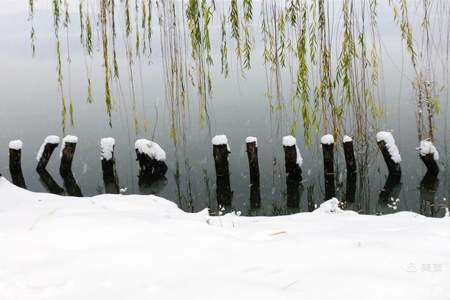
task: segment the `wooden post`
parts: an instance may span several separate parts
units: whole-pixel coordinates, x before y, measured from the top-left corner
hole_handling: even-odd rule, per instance
[[[261,203],[260,190],[260,178],[259,169],[258,154],[257,137],[247,137],[246,140],[247,156],[248,156],[250,175],[250,204],[252,209],[260,208]]]
[[[101,159],[103,178],[106,193],[113,194],[119,194],[120,190],[115,165],[115,155],[114,157],[115,139],[113,138],[103,138],[100,143],[101,149]]]
[[[78,140],[78,138],[77,137],[68,135],[63,140],[61,152],[61,156],[60,173],[62,177],[64,177],[73,171],[71,169],[72,167],[72,163]]]
[[[300,182],[297,177],[289,175],[288,175],[286,179],[287,191],[287,208],[299,208],[300,204],[300,194],[299,190]]]
[[[224,206],[231,206],[233,191],[232,193],[230,183],[229,164],[228,157],[231,152],[228,143],[227,137],[224,135],[217,135],[212,139],[213,149],[213,155],[215,163],[216,175],[216,189],[217,201],[219,205]]]
[[[164,150],[156,143],[145,139],[138,139],[135,144],[135,149],[140,168],[139,177],[148,179],[150,181],[159,177],[163,177],[167,172],[168,168],[165,162],[166,158],[166,154]]]
[[[336,196],[335,185],[334,157],[334,139],[332,135],[328,134],[321,138],[321,142],[323,153],[324,172],[325,184],[325,200],[328,200]]]
[[[401,177],[401,167],[400,165],[401,157],[392,134],[389,132],[379,132],[376,137],[378,146],[382,154],[389,171],[389,174],[393,176]]]
[[[11,141],[9,144],[9,167],[13,183],[14,184],[19,187],[26,189],[26,186],[22,170],[21,163],[21,154],[23,143],[19,140],[14,140],[16,141]]]
[[[55,136],[48,136],[44,141],[37,155],[37,159],[38,163],[36,170],[38,171],[46,169],[46,167],[49,161],[52,154],[59,144],[60,140],[59,137]]]
[[[300,152],[296,143],[296,139],[292,136],[284,136],[283,139],[283,145],[285,156],[285,168],[287,176],[291,176],[292,179],[296,178],[297,180],[302,181],[302,173],[301,166],[303,162]]]
[[[427,169],[427,173],[429,173],[429,176],[432,175],[436,177],[439,173],[439,167],[437,163],[437,162],[439,158],[439,154],[436,148],[431,141],[429,141],[423,140],[425,141],[421,141],[420,146],[416,149],[419,150],[419,155],[422,161],[425,165]]]
[[[436,209],[435,205],[435,201],[436,193],[438,189],[439,185],[439,180],[436,175],[430,172],[427,172],[422,179],[420,183],[420,214],[430,217],[436,217],[436,212],[440,209]]]
[[[345,202],[348,203],[353,203],[355,202],[356,190],[357,177],[356,173],[347,172],[346,192]]]
[[[344,136],[343,141],[343,145],[345,158],[346,164],[347,174],[351,173],[355,173],[357,170],[356,162],[354,153],[354,149],[353,142],[352,138],[348,136]]]

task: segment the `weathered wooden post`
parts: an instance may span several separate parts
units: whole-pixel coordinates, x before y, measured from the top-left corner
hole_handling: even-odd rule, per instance
[[[115,165],[115,155],[114,157],[115,139],[113,138],[102,138],[100,142],[101,152],[101,159],[103,178],[106,193],[114,194],[118,194],[120,191]]]
[[[343,139],[343,145],[345,158],[346,164],[347,174],[351,173],[355,173],[357,170],[356,161],[354,151],[353,141],[352,138],[346,135]]]
[[[14,184],[22,188],[26,189],[26,186],[22,170],[21,163],[21,154],[23,145],[22,141],[18,140],[14,140],[9,143],[9,167],[13,183]]]
[[[378,146],[382,154],[389,171],[389,175],[394,176],[401,177],[401,165],[400,167],[401,158],[400,153],[395,143],[395,141],[391,133],[382,131],[377,133],[376,137]]]
[[[38,164],[36,170],[38,171],[46,169],[46,167],[50,159],[50,158],[54,151],[58,146],[60,142],[60,138],[57,136],[52,135],[46,137],[37,154],[36,160],[37,158]]]
[[[64,189],[61,187],[59,185],[53,178],[50,174],[46,169],[39,169],[37,171],[39,175],[41,183],[42,183],[48,192],[55,194],[59,194],[59,195],[64,193]]]
[[[139,177],[143,179],[151,181],[160,177],[162,177],[167,173],[168,168],[165,162],[166,158],[166,154],[164,150],[160,146],[160,145],[152,141],[145,139],[138,139],[135,144],[135,149],[140,168]]]
[[[356,172],[352,173],[351,172],[347,172],[346,192],[345,202],[348,203],[354,203],[355,201],[356,193],[356,189],[357,177]]]
[[[299,192],[300,185],[300,181],[294,176],[287,176],[286,180],[286,184],[287,188],[286,193],[287,199],[286,204],[287,208],[299,208],[300,204],[300,190]]]
[[[231,152],[226,135],[217,135],[212,139],[213,151],[213,155],[215,163],[216,175],[216,189],[217,201],[219,205],[224,206],[231,206],[233,191],[232,193],[230,183],[229,164],[228,157]]]
[[[336,196],[335,183],[334,159],[334,139],[331,134],[327,134],[321,138],[321,142],[323,153],[324,172],[325,184],[325,200],[328,200]]]
[[[302,172],[301,167],[303,163],[303,159],[296,143],[296,138],[292,136],[284,136],[282,141],[285,155],[285,169],[288,177],[290,175],[293,180],[295,178],[300,181],[302,180]]]
[[[70,173],[71,173],[72,164],[74,155],[78,141],[78,138],[75,136],[67,135],[67,136],[63,138],[61,151],[60,155],[61,159],[60,168],[60,173],[62,177],[64,177]]]
[[[427,173],[429,173],[429,175],[433,175],[436,177],[439,173],[439,167],[437,161],[438,163],[439,157],[439,153],[436,148],[431,141],[428,141],[424,140],[420,142],[420,146],[416,149],[419,151],[419,155],[421,159],[425,165],[427,169]]]
[[[258,156],[258,152],[257,137],[247,137],[245,141],[246,141],[247,154],[249,163],[250,175],[250,204],[252,209],[260,208],[261,203],[260,190],[260,178]]]

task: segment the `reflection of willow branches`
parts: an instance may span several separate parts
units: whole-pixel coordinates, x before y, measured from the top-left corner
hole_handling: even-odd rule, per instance
[[[36,48],[35,46],[36,42],[35,30],[34,21],[34,0],[28,0],[29,7],[28,14],[28,19],[31,25],[30,34],[30,43],[32,52],[32,56],[34,57]]]
[[[66,0],[64,0],[65,13],[64,22],[63,24],[66,31],[66,42],[67,62],[68,82],[69,104],[69,113],[71,125],[73,128],[74,124],[73,101],[71,87],[71,57],[70,52],[69,31],[70,18],[69,11],[69,2]]]

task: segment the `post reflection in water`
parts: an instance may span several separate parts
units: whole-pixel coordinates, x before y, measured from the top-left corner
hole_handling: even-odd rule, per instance
[[[430,217],[436,217],[438,210],[435,203],[436,197],[436,193],[439,186],[439,179],[435,174],[431,172],[427,172],[422,179],[420,183],[420,214]]]
[[[50,174],[46,169],[38,169],[38,173],[40,178],[40,182],[49,193],[56,194],[63,194],[65,190],[61,187],[59,185],[53,178]]]
[[[83,197],[83,195],[81,189],[78,184],[71,170],[70,172],[66,172],[63,177],[64,185],[67,195],[77,197]]]

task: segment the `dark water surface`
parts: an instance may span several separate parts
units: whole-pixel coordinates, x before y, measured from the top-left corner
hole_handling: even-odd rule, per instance
[[[148,122],[148,131],[143,129],[136,135],[133,130],[130,95],[125,67],[123,73],[123,96],[114,97],[113,126],[109,128],[103,100],[103,77],[100,57],[95,58],[92,67],[95,103],[86,104],[86,74],[83,56],[77,42],[78,37],[75,33],[70,38],[73,44],[70,87],[75,109],[75,125],[66,132],[79,137],[73,168],[74,175],[85,197],[104,193],[99,148],[100,138],[112,136],[116,139],[116,158],[120,187],[127,189],[125,194],[154,194],[171,200],[184,210],[195,212],[208,207],[217,209],[214,165],[211,140],[215,134],[227,134],[231,148],[230,163],[231,187],[234,192],[231,209],[239,211],[246,215],[275,215],[309,210],[323,202],[324,189],[322,153],[319,143],[321,133],[314,137],[313,146],[305,147],[301,130],[295,135],[304,159],[303,169],[304,177],[299,189],[300,208],[288,208],[282,137],[289,134],[290,114],[287,104],[281,112],[271,112],[266,95],[266,73],[262,61],[262,45],[257,37],[252,69],[246,73],[245,79],[237,76],[235,58],[231,57],[229,80],[220,76],[220,63],[216,62],[213,68],[214,84],[212,99],[208,104],[210,121],[203,125],[199,120],[197,99],[193,90],[184,133],[180,133],[177,146],[170,138],[170,107],[165,100],[163,75],[158,38],[154,39],[154,55],[150,65],[145,61],[141,63],[142,79],[137,65],[135,74],[137,85],[138,115],[140,123]],[[379,129],[392,131],[402,156],[403,174],[400,185],[394,187],[398,194],[386,203],[379,202],[379,195],[387,180],[387,169],[376,146],[375,129],[370,129],[369,146],[358,145],[359,156],[367,158],[367,174],[357,177],[355,201],[345,206],[367,214],[388,213],[399,211],[412,211],[435,216],[443,216],[449,195],[448,144],[450,133],[447,127],[447,88],[441,93],[442,111],[436,121],[436,145],[440,153],[440,168],[439,182],[420,188],[425,169],[416,150],[418,143],[415,116],[415,94],[411,87],[412,72],[406,65],[407,58],[403,52],[398,30],[390,21],[380,21],[384,48],[382,74],[380,88],[386,113],[385,119],[380,120]],[[24,1],[24,8],[0,13],[0,172],[9,178],[8,161],[8,141],[15,139],[23,140],[23,170],[29,190],[40,192],[46,191],[35,171],[37,152],[46,135],[62,135],[59,103],[56,84],[54,47],[50,13],[43,11],[36,15],[37,33],[37,51],[35,59],[30,55],[26,9]],[[138,167],[135,160],[134,143],[137,138],[148,138],[160,144],[166,152],[169,169],[165,179],[147,186],[138,186]],[[244,139],[248,136],[258,136],[259,161],[261,176],[261,209],[251,209],[250,202],[249,171]],[[336,180],[338,199],[346,200],[347,183],[342,145],[338,140],[336,157],[337,171]],[[59,163],[58,150],[53,156],[48,169],[58,183],[63,184],[58,171]],[[346,133],[350,135],[354,133],[352,128],[346,128]],[[66,81],[69,75],[67,67],[64,71]],[[121,91],[114,87],[115,94],[120,95]],[[216,58],[219,49],[214,48]]]

